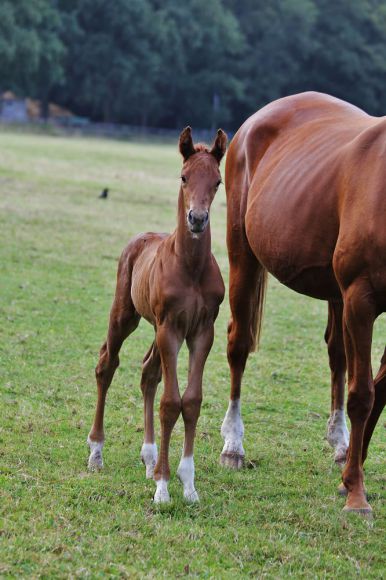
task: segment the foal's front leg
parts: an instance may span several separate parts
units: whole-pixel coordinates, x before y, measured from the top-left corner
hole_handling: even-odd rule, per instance
[[[199,501],[199,497],[195,489],[194,480],[194,464],[193,455],[195,432],[197,423],[200,413],[202,398],[202,383],[204,366],[213,342],[214,333],[213,324],[210,327],[205,329],[199,336],[192,337],[187,340],[189,351],[189,367],[188,384],[185,392],[182,398],[182,411],[185,427],[185,439],[182,457],[178,468],[177,473],[183,485],[184,491],[184,496],[187,501],[194,502]]]
[[[154,478],[157,486],[154,498],[154,503],[161,503],[168,502],[170,498],[168,491],[168,482],[170,478],[170,472],[168,454],[169,456],[169,446],[171,434],[175,424],[181,411],[181,399],[179,391],[177,376],[177,360],[178,352],[182,343],[182,337],[178,336],[175,329],[168,325],[161,325],[157,330],[156,340],[161,359],[162,372],[164,383],[164,392],[160,404],[161,439],[159,456],[154,471]]]

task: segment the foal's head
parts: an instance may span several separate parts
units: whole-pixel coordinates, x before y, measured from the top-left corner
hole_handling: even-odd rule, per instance
[[[202,144],[193,145],[191,128],[187,127],[182,131],[179,141],[179,149],[184,159],[181,176],[181,185],[188,230],[194,234],[199,234],[204,231],[209,221],[209,211],[216,192],[221,182],[219,167],[220,162],[226,150],[227,138],[225,132],[219,129],[212,148]]]

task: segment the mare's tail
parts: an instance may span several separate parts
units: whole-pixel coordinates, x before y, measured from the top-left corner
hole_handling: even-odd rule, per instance
[[[264,310],[266,290],[268,279],[268,271],[261,265],[256,291],[257,290],[252,306],[252,314],[251,318],[250,331],[252,339],[250,352],[254,351],[259,347]]]

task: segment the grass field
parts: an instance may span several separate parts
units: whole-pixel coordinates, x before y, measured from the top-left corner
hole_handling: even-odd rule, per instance
[[[85,442],[92,420],[96,396],[94,373],[98,350],[105,336],[107,320],[114,289],[117,258],[130,236],[141,231],[170,231],[174,228],[180,163],[176,147],[5,133],[0,133],[0,310],[1,314],[0,367],[1,410],[0,427],[0,577],[142,578],[191,576],[202,578],[354,578],[385,577],[385,418],[381,419],[373,438],[366,468],[366,484],[375,516],[373,521],[341,514],[344,500],[335,493],[341,475],[333,463],[333,453],[324,439],[329,407],[329,369],[323,336],[327,309],[324,303],[301,297],[270,279],[261,350],[250,358],[244,380],[243,413],[246,432],[245,443],[249,468],[235,473],[218,466],[221,447],[220,426],[228,403],[229,381],[226,353],[227,299],[223,304],[216,326],[216,338],[205,372],[204,400],[198,428],[196,451],[196,485],[202,501],[199,505],[185,505],[175,473],[184,436],[180,419],[173,434],[171,449],[171,504],[160,508],[153,505],[154,482],[146,480],[139,455],[143,435],[141,394],[139,384],[142,357],[152,341],[153,329],[143,322],[122,348],[121,364],[109,392],[106,416],[105,470],[91,475],[86,470],[88,452]],[[213,247],[226,280],[228,270],[225,245],[225,192],[221,187],[212,210]],[[375,368],[383,351],[386,329],[384,319],[377,322],[373,351]],[[181,352],[180,385],[185,385],[186,351]],[[99,200],[97,194],[107,185],[112,189],[108,200]]]

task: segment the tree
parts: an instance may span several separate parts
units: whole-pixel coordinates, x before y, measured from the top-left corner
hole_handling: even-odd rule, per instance
[[[77,103],[81,110],[93,118],[108,121],[139,121],[145,124],[159,105],[159,97],[154,89],[156,77],[161,68],[161,55],[152,49],[157,37],[153,14],[148,0],[116,0],[112,3],[101,0],[79,0],[70,14],[73,19],[70,34],[71,38],[66,38],[69,49],[67,61],[67,96],[70,106]]]
[[[48,107],[48,100],[51,88],[63,79],[63,72],[62,61],[65,49],[60,39],[61,23],[60,15],[51,0],[17,0],[13,2],[5,0],[0,4],[0,70],[3,86],[24,94],[41,98],[43,115],[47,117]]]
[[[40,46],[39,37],[36,28],[39,17],[37,11],[38,0],[3,0],[0,5],[0,76],[3,89],[7,88],[17,91],[22,91],[27,84],[30,76],[37,69],[40,56]]]

